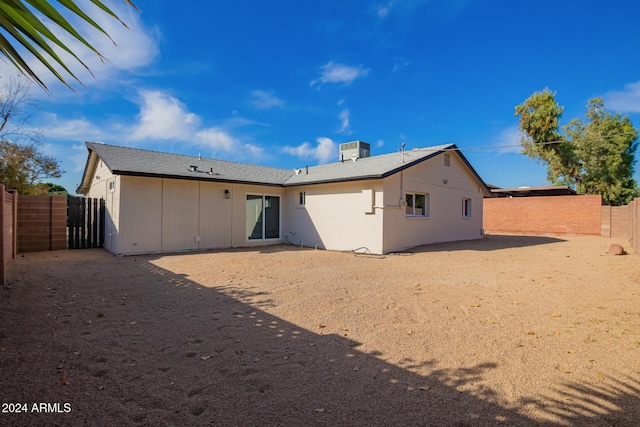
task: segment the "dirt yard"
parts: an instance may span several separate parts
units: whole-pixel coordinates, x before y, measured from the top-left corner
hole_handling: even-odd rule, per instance
[[[640,257],[634,253],[618,257],[606,254],[611,243],[620,243],[628,250],[628,242],[597,237],[542,237],[490,236],[483,240],[420,247],[414,252],[377,257],[281,246],[179,255],[116,257],[101,250],[47,252],[20,255],[11,267],[9,284],[0,290],[0,376],[2,408],[0,426],[84,425],[368,426],[586,425],[591,426],[637,426],[640,419]]]

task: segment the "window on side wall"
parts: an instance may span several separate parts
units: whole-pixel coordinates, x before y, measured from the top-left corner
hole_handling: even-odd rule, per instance
[[[465,197],[462,201],[462,214],[463,218],[471,218],[472,214],[472,203],[471,199]]]
[[[429,194],[423,193],[406,193],[406,217],[429,217]]]
[[[116,183],[115,180],[112,180],[108,181],[108,191],[110,192],[114,192],[115,190]]]
[[[297,203],[298,206],[305,206],[306,202],[306,192],[298,192],[298,196]]]

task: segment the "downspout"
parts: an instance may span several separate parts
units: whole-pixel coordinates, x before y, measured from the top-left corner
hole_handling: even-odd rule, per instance
[[[401,171],[400,178],[400,194],[399,205],[402,209],[404,200],[403,193],[403,185],[404,181],[403,176],[403,171]]]
[[[164,184],[165,180],[164,177],[161,181],[161,204],[160,217],[161,215],[160,222],[160,233],[161,241],[160,252],[163,252],[164,246],[164,221],[163,223],[164,211],[165,207],[164,206]]]
[[[197,249],[200,250],[201,248],[201,212],[200,214],[201,208],[202,186],[202,182],[198,180],[198,212],[197,217],[198,221],[197,236],[198,236],[197,241]],[[200,153],[199,156],[200,158]]]
[[[403,171],[401,171],[400,174],[400,193],[397,206],[396,204],[386,204],[381,208],[385,208],[402,209],[404,206],[404,199],[403,195],[404,187],[404,182]],[[376,208],[380,208],[382,207],[376,206],[374,207]]]
[[[234,209],[234,197],[235,189],[233,184],[231,184],[231,196],[229,200],[230,200],[231,206],[230,215],[231,213],[231,221],[230,228],[231,226],[230,233],[230,237],[229,248],[233,248],[233,241],[234,229],[233,225]]]

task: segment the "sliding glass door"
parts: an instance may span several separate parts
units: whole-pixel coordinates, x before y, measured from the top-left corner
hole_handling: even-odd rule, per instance
[[[255,240],[276,239],[280,238],[280,196],[256,195],[246,195],[246,232],[249,240]]]

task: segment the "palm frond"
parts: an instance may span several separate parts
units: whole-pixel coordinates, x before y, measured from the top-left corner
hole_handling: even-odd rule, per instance
[[[14,39],[13,43],[0,33],[0,53],[24,75],[30,78],[48,92],[48,89],[41,78],[30,68],[25,60],[12,44],[18,42],[60,80],[64,84],[72,90],[74,90],[61,74],[62,69],[78,83],[82,84],[76,76],[56,52],[54,47],[61,49],[69,54],[86,69],[90,72],[89,67],[69,48],[57,37],[54,33],[34,12],[38,13],[52,22],[58,28],[63,30],[81,43],[104,61],[103,55],[88,42],[48,0],[1,0],[0,5],[0,27]],[[96,30],[112,40],[105,30],[101,27],[72,0],[57,0],[59,4],[89,24]],[[125,25],[118,16],[99,0],[90,0],[102,11]],[[138,11],[139,9],[129,0],[124,0]],[[44,54],[48,55],[52,59],[47,59]]]

